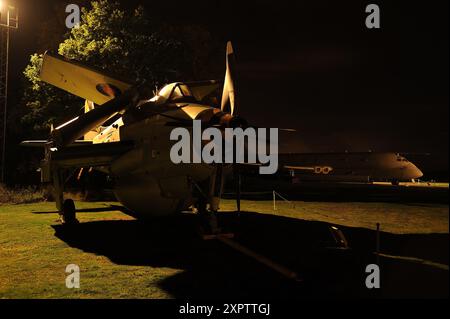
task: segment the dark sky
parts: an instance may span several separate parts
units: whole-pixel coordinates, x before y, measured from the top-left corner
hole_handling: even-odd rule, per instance
[[[142,2],[151,14],[175,23],[199,23],[225,44],[226,40],[233,40],[240,68],[239,91],[241,98],[241,115],[258,126],[295,128],[299,131],[283,137],[284,145],[293,151],[392,151],[417,153],[432,152],[435,169],[445,169],[448,165],[449,66],[448,1],[309,1],[287,0],[268,1],[264,0],[216,1],[209,0],[189,1],[148,1],[126,0],[127,6]],[[41,22],[53,18],[51,7],[54,2],[73,3],[78,1],[15,0],[21,11],[21,28],[13,37],[11,73],[18,75],[25,66],[29,55],[35,51],[37,34]],[[370,30],[365,27],[365,7],[371,3],[379,4],[381,11],[381,30]],[[217,62],[223,65],[225,60]]]

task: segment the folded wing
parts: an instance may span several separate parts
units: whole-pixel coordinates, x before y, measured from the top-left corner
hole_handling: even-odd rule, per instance
[[[131,84],[114,78],[105,74],[103,71],[99,71],[78,62],[70,61],[62,57],[46,53],[44,56],[40,74],[40,79],[45,82],[64,90],[72,94],[100,105],[105,103],[124,92],[132,86]]]

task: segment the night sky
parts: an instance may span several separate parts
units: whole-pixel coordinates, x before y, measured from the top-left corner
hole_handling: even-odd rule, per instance
[[[283,135],[283,151],[390,151],[433,154],[426,160],[433,170],[447,170],[448,162],[449,68],[448,1],[283,1],[249,0],[231,1],[128,1],[128,5],[143,3],[151,14],[175,23],[196,23],[203,26],[225,45],[227,40],[233,40],[240,69],[238,90],[241,97],[241,115],[257,126],[295,128],[299,132]],[[73,3],[78,1],[15,0],[21,11],[21,28],[12,36],[12,91],[18,91],[20,74],[27,63],[29,55],[37,50],[36,32],[43,21],[53,18],[51,7],[54,2]],[[365,28],[365,6],[371,3],[379,4],[381,11],[381,29],[377,30]],[[224,59],[216,62],[223,66]]]

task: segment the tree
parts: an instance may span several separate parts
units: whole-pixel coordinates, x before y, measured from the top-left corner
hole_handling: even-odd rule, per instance
[[[193,80],[198,76],[204,76],[199,59],[206,58],[209,51],[205,42],[210,36],[208,32],[196,26],[175,27],[169,28],[164,25],[155,25],[145,13],[142,7],[129,11],[121,9],[120,4],[115,1],[100,0],[92,2],[89,9],[83,8],[80,26],[72,29],[65,40],[59,46],[58,53],[66,58],[79,61],[114,74],[119,78],[131,81],[145,80],[149,86],[158,87],[169,82],[184,80]],[[24,74],[29,83],[25,93],[25,102],[28,112],[22,120],[35,131],[48,131],[51,123],[57,123],[74,116],[81,110],[82,102],[78,99],[39,80],[39,71],[43,56],[42,54],[33,54]],[[196,42],[202,42],[202,46],[193,47]]]
[[[139,7],[133,10],[123,10],[118,1],[98,0],[91,2],[90,7],[82,9],[81,22],[79,26],[72,29],[66,35],[64,41],[58,45],[58,53],[66,58],[76,60],[106,71],[110,74],[114,74],[119,78],[134,81],[145,80],[152,87],[160,87],[168,82],[196,80],[208,78],[216,78],[213,73],[208,73],[207,67],[212,57],[216,57],[215,51],[218,47],[209,32],[198,26],[176,26],[159,23],[147,16],[143,8]],[[27,138],[47,138],[51,124],[58,125],[76,116],[82,111],[83,101],[76,97],[43,82],[38,77],[44,54],[36,53],[31,56],[30,61],[24,72],[27,82],[24,91],[21,111],[14,115],[21,118],[21,126],[15,128],[21,135]]]

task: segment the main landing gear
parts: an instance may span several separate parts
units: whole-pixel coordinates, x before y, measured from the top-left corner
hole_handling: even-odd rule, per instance
[[[79,223],[79,222],[76,217],[76,210],[75,206],[74,201],[70,199],[66,199],[63,204],[62,210],[60,213],[60,219],[63,225],[74,225]]]
[[[218,214],[219,206],[223,189],[223,185],[224,181],[223,176],[223,165],[216,165],[209,181],[198,184],[191,179],[190,181],[195,189],[198,200],[195,206],[199,222],[198,226],[201,237],[205,240],[215,239],[220,236],[222,237],[233,238],[235,234],[229,233],[223,233],[223,232],[219,225]]]
[[[63,185],[62,170],[55,168],[52,177],[53,179],[54,197],[55,195],[56,205],[60,215],[60,220],[63,225],[74,225],[79,223],[76,217],[76,210],[74,202],[72,199],[68,199],[64,200],[63,193],[64,183]]]

